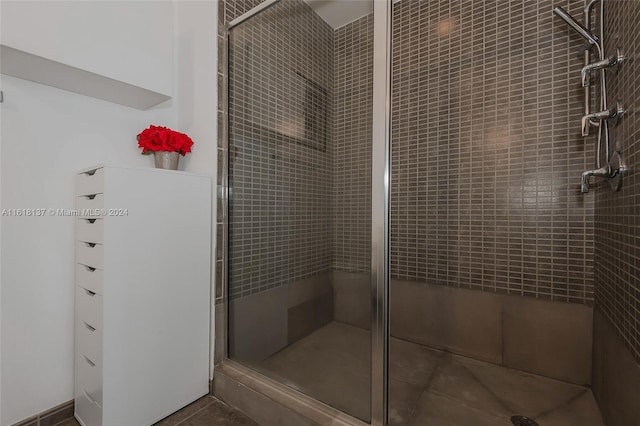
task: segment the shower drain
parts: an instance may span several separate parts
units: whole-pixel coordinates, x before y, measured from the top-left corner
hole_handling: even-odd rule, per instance
[[[511,422],[512,422],[514,426],[539,426],[538,423],[531,419],[524,416],[519,415],[515,415],[511,417]]]

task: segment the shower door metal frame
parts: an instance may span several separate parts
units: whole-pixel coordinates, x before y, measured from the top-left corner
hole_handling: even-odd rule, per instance
[[[371,217],[372,221],[371,236],[371,394],[371,414],[370,425],[375,426],[385,426],[388,421],[388,381],[389,325],[390,244],[389,236],[390,230],[389,214],[390,210],[390,152],[391,130],[391,86],[392,0],[372,0],[374,8],[373,31],[373,101],[372,112]],[[220,307],[224,310],[224,330],[222,354],[223,362],[239,370],[243,370],[255,377],[264,377],[266,381],[274,381],[230,358],[228,350],[229,326],[229,293],[228,289],[229,235],[229,163],[228,159],[223,164],[223,197],[225,209],[223,263],[223,288],[224,300]],[[223,61],[223,124],[224,151],[229,154],[229,34],[231,29],[280,1],[281,0],[266,0],[260,4],[227,24],[224,30]],[[281,383],[281,391],[295,397],[298,392]],[[316,404],[321,411],[322,401]]]
[[[390,241],[389,237],[390,229],[390,151],[391,129],[391,78],[392,0],[374,0],[373,39],[372,156],[371,213],[372,217],[371,242],[371,329],[372,333],[371,346],[371,424],[377,426],[387,425],[388,420],[388,385],[389,327]]]

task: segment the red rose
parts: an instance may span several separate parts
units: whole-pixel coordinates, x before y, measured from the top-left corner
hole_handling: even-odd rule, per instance
[[[193,144],[193,142],[191,138],[185,134],[180,134],[181,136],[182,144],[180,150],[180,152],[183,156],[187,153],[191,152],[191,148]]]
[[[156,126],[152,125],[137,135],[138,145],[142,150],[142,154],[149,154],[154,151],[160,151],[179,152],[183,157],[186,153],[191,152],[191,148],[193,141],[187,135],[162,126]]]
[[[169,151],[179,151],[182,145],[182,142],[180,138],[180,134],[176,132],[172,132],[172,133],[168,135],[166,143]]]

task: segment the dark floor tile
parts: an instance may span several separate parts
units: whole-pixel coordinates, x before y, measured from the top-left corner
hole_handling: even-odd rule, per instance
[[[76,419],[72,417],[54,426],[80,426],[80,424]]]
[[[602,426],[605,424],[600,413],[596,402],[592,394],[589,390],[585,390],[582,394],[572,400],[568,403],[551,412],[534,419],[541,425],[548,426]]]
[[[525,372],[462,357],[454,356],[456,362],[470,371],[479,382],[502,402],[505,407],[512,413],[534,418],[542,413],[547,413],[565,404],[584,392],[586,388]]]
[[[65,421],[73,419],[74,411],[74,405],[71,403],[60,409],[40,418],[39,426],[52,426],[57,425]]]
[[[590,393],[586,388],[489,363],[434,350],[414,343],[391,338],[389,423],[401,425],[466,426],[494,426],[510,424],[509,417],[515,413],[534,417],[542,412],[547,415],[541,425],[547,426],[602,425],[597,406]],[[337,322],[333,322],[265,360],[261,367],[271,375],[293,384],[315,398],[357,417],[365,418],[369,412],[370,383],[368,357],[370,346],[370,336],[368,331]],[[193,426],[201,426],[207,423],[184,423]],[[566,422],[567,416],[571,416],[571,423]]]
[[[510,423],[507,417],[495,416],[484,411],[473,408],[458,400],[449,398],[445,396],[426,391],[421,397],[417,404],[415,413],[408,423],[409,426],[423,426],[427,425],[442,426],[494,426],[507,425]]]
[[[429,391],[456,401],[461,404],[492,415],[506,418],[510,413],[510,411],[496,394],[489,389],[467,368],[463,365],[454,357],[447,354],[444,358],[443,363],[438,367],[430,384]]]
[[[207,395],[199,399],[178,411],[155,424],[155,426],[174,426],[192,416],[201,410],[214,402],[216,400],[211,396]]]
[[[213,425],[218,426],[257,426],[258,424],[237,410],[234,409],[215,399],[214,402],[184,421],[178,425],[181,426],[209,426]]]
[[[37,426],[37,417],[31,417],[33,418],[26,419],[20,422],[13,425],[14,426]]]
[[[405,426],[410,418],[411,418],[416,407],[417,403],[423,392],[424,388],[420,386],[414,385],[391,378],[389,380],[389,420],[387,424],[395,426]]]
[[[389,369],[389,377],[393,379],[406,382],[415,385],[423,387],[427,386],[430,379],[437,366],[443,362],[445,357],[443,352],[431,349],[426,347],[392,337],[390,340]]]

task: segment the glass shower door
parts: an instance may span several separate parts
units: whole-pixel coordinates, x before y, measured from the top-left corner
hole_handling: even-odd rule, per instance
[[[372,5],[361,1],[336,1],[331,16],[302,0],[282,0],[228,28],[228,145],[229,151],[228,344],[229,357],[310,396],[368,422],[371,417],[371,162],[373,19]],[[345,21],[335,22],[336,17],[343,19],[353,7],[363,9]]]
[[[593,159],[593,144],[579,136],[584,94],[579,86],[583,58],[574,54],[583,40],[552,13],[554,4],[550,1],[448,0],[427,1],[402,0],[393,2],[392,43],[391,243],[389,389],[389,423],[398,425],[601,424],[589,389],[579,385],[589,382],[591,373],[592,281],[592,205],[580,192],[580,174]],[[561,3],[574,16],[582,16],[585,2],[570,0]]]

